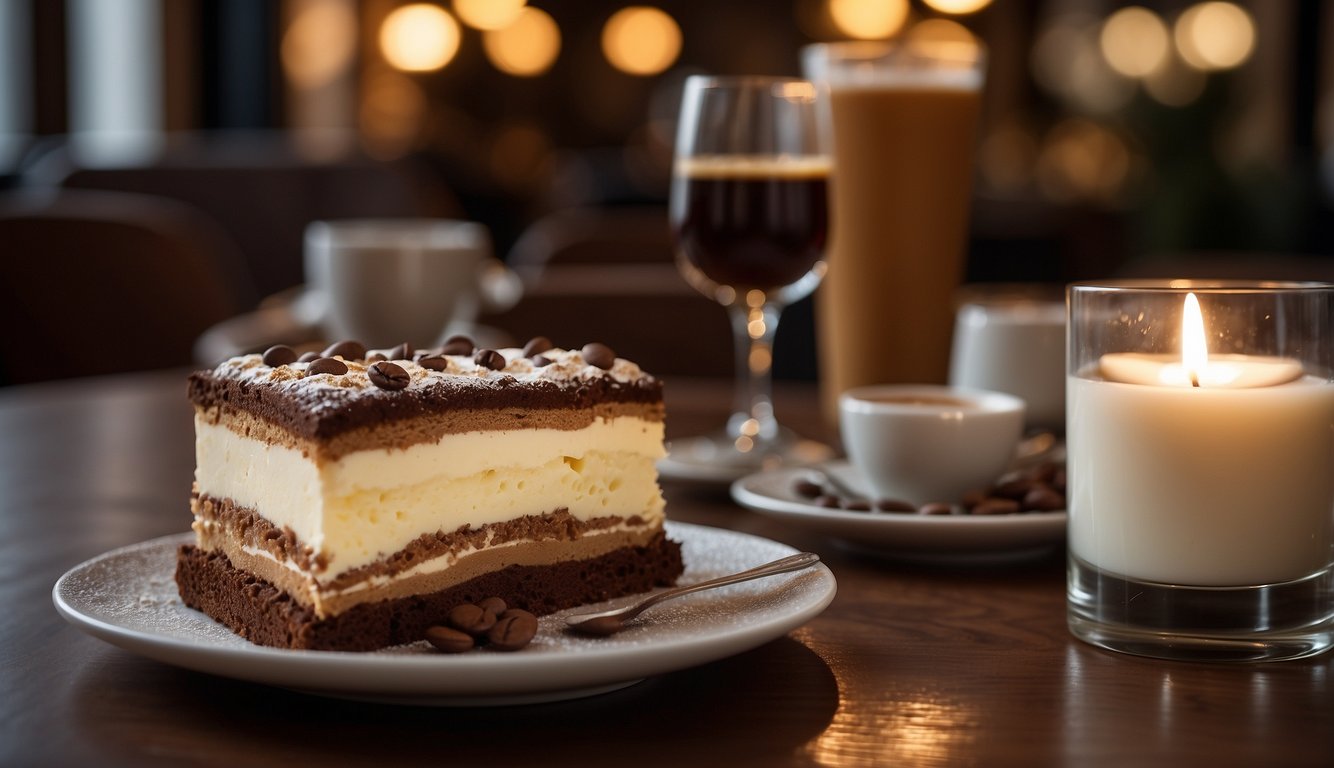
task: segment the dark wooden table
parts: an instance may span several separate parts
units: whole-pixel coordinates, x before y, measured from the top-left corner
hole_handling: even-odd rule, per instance
[[[422,709],[326,699],[172,668],[106,645],[65,624],[51,605],[50,588],[64,570],[105,550],[188,528],[187,496],[193,467],[192,432],[182,373],[170,372],[0,390],[0,639],[0,765],[333,765],[356,764],[730,766],[995,765],[1334,765],[1334,656],[1272,665],[1218,666],[1160,662],[1106,653],[1074,640],[1064,628],[1063,556],[1001,569],[932,568],[852,555],[732,505],[724,496],[668,487],[670,517],[759,534],[821,553],[840,581],[838,597],[823,615],[789,636],[741,655],[602,696],[556,704],[486,709]],[[716,425],[729,401],[726,383],[669,381],[669,433],[684,434]],[[780,391],[779,415],[796,427],[818,431],[812,390]]]

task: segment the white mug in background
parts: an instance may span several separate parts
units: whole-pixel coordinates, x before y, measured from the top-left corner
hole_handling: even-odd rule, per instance
[[[949,383],[955,386],[1004,392],[1023,399],[1027,406],[1027,424],[1031,427],[1063,431],[1065,423],[1065,343],[1066,315],[1064,302],[999,296],[994,298],[970,301],[960,306],[954,328]]]
[[[405,341],[421,348],[436,343],[450,325],[471,324],[481,308],[501,312],[517,302],[522,290],[518,278],[493,257],[489,234],[483,225],[466,221],[419,219],[367,219],[313,222],[306,229],[304,261],[308,291],[321,306],[322,325],[329,339],[354,339],[373,347],[391,346]]]
[[[840,398],[840,427],[842,442],[850,460],[879,499],[899,499],[918,505],[934,502],[958,502],[966,492],[990,486],[1010,466],[1023,430],[1025,405],[1022,400],[1008,394],[956,387],[905,384],[863,387],[845,391]]]

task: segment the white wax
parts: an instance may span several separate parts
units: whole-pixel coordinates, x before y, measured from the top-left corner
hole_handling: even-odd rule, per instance
[[[1283,582],[1307,576],[1331,562],[1334,523],[1334,384],[1309,375],[1279,386],[1244,388],[1208,388],[1157,386],[1109,381],[1093,376],[1068,376],[1069,541],[1073,555],[1105,571],[1138,580],[1193,586],[1241,586]]]

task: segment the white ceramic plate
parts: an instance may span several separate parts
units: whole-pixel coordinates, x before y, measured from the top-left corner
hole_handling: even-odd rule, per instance
[[[1030,557],[1043,554],[1064,543],[1067,515],[1064,511],[992,516],[926,516],[909,513],[871,513],[822,508],[794,492],[794,482],[810,474],[809,470],[793,468],[755,474],[734,482],[730,490],[736,502],[757,512],[832,538],[854,548],[920,559],[983,563]],[[846,460],[827,463],[820,468],[856,492],[868,494],[866,482]]]
[[[105,553],[70,570],[54,585],[53,599],[62,616],[79,628],[119,647],[163,662],[203,672],[326,695],[400,703],[461,706],[530,703],[559,700],[616,690],[650,676],[680,670],[733,655],[780,637],[818,615],[834,597],[837,582],[825,565],[682,597],[650,610],[637,624],[610,638],[591,638],[565,633],[563,617],[569,613],[597,610],[599,606],[588,606],[542,618],[538,637],[525,649],[512,653],[480,650],[458,655],[438,654],[424,642],[371,653],[351,653],[283,650],[252,645],[201,613],[184,606],[177,595],[174,577],[176,548],[194,536],[181,533]],[[695,525],[668,523],[668,536],[682,543],[686,569],[680,583],[688,584],[742,570],[797,552],[788,546],[754,536]],[[601,604],[605,608],[634,601],[632,597]]]

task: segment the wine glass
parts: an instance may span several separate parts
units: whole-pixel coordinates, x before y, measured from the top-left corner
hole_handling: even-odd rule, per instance
[[[738,387],[735,409],[722,434],[672,441],[666,468],[670,474],[704,480],[724,480],[776,465],[813,463],[830,457],[828,447],[802,439],[777,425],[771,401],[772,344],[783,307],[812,293],[824,274],[829,216],[828,185],[832,162],[820,132],[815,85],[792,78],[693,76],[685,84],[677,139],[670,200],[670,216],[679,270],[693,287],[727,307],[734,333]]]

